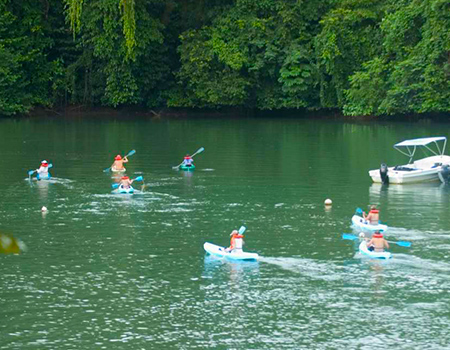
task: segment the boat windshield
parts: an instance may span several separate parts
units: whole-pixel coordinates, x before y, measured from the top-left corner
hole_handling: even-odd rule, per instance
[[[411,159],[409,161],[410,164],[415,154],[417,148],[420,147],[429,151],[434,155],[443,156],[446,147],[447,137],[430,137],[428,138],[421,138],[403,141],[394,145],[394,148]],[[443,147],[441,148],[438,142],[443,141]],[[435,150],[434,147],[429,147],[430,143],[435,145]]]

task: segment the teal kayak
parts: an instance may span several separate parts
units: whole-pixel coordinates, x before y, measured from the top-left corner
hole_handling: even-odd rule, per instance
[[[49,180],[51,178],[51,174],[49,173],[46,174],[48,175],[43,176],[39,174],[36,174],[36,179],[39,180]]]
[[[119,194],[132,194],[134,193],[134,189],[131,185],[129,188],[124,188],[121,186],[120,185],[117,189],[112,191],[112,193]]]
[[[186,171],[191,171],[195,170],[195,165],[188,166],[184,165],[181,165],[180,168],[181,170]]]

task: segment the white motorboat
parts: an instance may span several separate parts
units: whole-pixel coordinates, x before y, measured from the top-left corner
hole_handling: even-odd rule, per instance
[[[394,145],[394,148],[410,158],[408,164],[402,165],[398,165],[394,167],[388,167],[384,164],[381,165],[380,169],[370,170],[369,174],[375,183],[392,183],[396,184],[417,183],[439,181],[439,174],[444,166],[450,164],[450,156],[444,155],[447,139],[446,137],[431,137],[427,138],[421,138],[403,141]],[[426,153],[430,153],[433,155],[413,161],[417,149],[421,148]]]

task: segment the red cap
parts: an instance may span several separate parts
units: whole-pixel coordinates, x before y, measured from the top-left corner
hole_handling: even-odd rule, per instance
[[[118,155],[113,159],[117,160],[121,160],[122,159],[121,155]]]

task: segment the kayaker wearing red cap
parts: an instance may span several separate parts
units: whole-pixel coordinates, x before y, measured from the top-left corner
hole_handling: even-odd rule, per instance
[[[38,178],[44,178],[44,179],[49,177],[48,167],[48,163],[46,160],[42,160],[39,169],[36,169],[37,174]]]
[[[126,170],[124,166],[123,167],[123,163],[127,163],[128,162],[128,158],[126,156],[122,158],[121,155],[117,155],[114,159],[114,162],[111,167],[112,171],[122,171]]]
[[[233,230],[231,234],[230,233],[231,238],[230,247],[226,248],[226,251],[230,252],[231,251],[238,252],[242,252],[243,242],[244,244],[243,237],[245,237],[236,230]]]
[[[389,245],[387,241],[384,239],[383,234],[378,231],[376,231],[373,235],[371,239],[367,244],[368,249],[377,252],[383,252],[385,248],[389,250]]]
[[[368,212],[367,216],[365,212],[363,212],[363,218],[368,221],[371,225],[378,225],[379,223],[379,211],[376,207],[375,205],[371,205],[369,213]]]
[[[127,176],[122,176],[120,183],[120,186],[125,189],[129,189],[134,180],[129,180],[131,179]]]
[[[184,159],[182,165],[189,167],[190,167],[193,165],[193,161],[194,162],[192,157],[188,154],[184,157]]]

